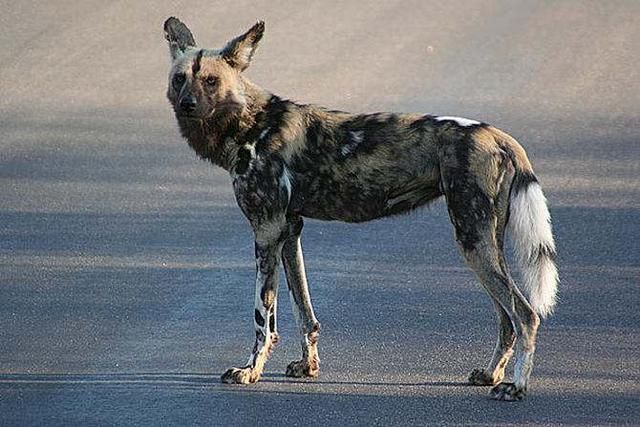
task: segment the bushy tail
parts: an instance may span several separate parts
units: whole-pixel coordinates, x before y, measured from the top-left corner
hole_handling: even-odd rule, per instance
[[[535,176],[532,172],[517,171],[511,192],[509,225],[514,242],[517,259],[521,267],[525,289],[528,294],[530,303],[533,309],[543,318],[552,312],[555,305],[558,283],[558,275],[555,263],[555,245],[552,233],[551,220],[547,205],[547,201]]]

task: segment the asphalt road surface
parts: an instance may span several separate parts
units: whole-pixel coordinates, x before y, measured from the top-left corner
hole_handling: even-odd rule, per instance
[[[424,425],[449,423],[467,425],[547,424],[584,425],[640,424],[640,125],[640,1],[406,1],[368,2],[201,1],[159,2],[22,0],[0,3],[0,415],[0,425]],[[468,371],[486,364],[494,345],[496,326],[491,304],[456,249],[443,202],[406,216],[357,225],[308,221],[303,238],[312,295],[323,328],[320,341],[321,377],[314,381],[287,379],[283,370],[299,351],[287,298],[279,306],[281,340],[259,384],[243,386],[220,385],[219,377],[228,367],[244,363],[253,343],[253,248],[251,230],[235,204],[226,173],[198,160],[180,137],[165,96],[169,56],[161,28],[165,17],[181,16],[203,46],[219,46],[260,19],[266,20],[267,32],[248,73],[254,81],[283,96],[352,111],[406,111],[470,117],[494,124],[515,135],[528,151],[550,201],[562,280],[557,313],[541,326],[530,394],[522,404],[489,401],[486,389],[465,386]]]

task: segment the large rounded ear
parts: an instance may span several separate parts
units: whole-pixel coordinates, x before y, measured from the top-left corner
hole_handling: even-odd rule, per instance
[[[186,25],[176,18],[174,17],[169,17],[164,24],[165,37],[169,43],[170,51],[172,59],[175,60],[178,56],[182,55],[187,48],[196,46],[196,43],[192,34]]]
[[[249,65],[252,57],[257,47],[258,43],[262,37],[265,29],[265,25],[264,21],[259,21],[250,29],[242,35],[230,41],[221,52],[222,58],[228,62],[233,67],[243,72]]]

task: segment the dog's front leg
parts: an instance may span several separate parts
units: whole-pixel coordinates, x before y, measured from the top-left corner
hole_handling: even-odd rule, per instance
[[[264,368],[265,363],[272,348],[276,344],[278,337],[276,330],[276,308],[279,261],[282,249],[282,239],[280,230],[285,224],[273,223],[259,227],[255,230],[256,234],[255,250],[256,256],[256,279],[254,324],[256,337],[253,349],[246,366],[239,368],[231,368],[223,374],[222,381],[226,383],[236,383],[243,384],[254,383],[259,380]]]

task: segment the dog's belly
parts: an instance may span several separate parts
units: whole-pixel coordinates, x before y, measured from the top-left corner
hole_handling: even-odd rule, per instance
[[[291,209],[296,213],[305,217],[324,220],[335,220],[347,222],[363,222],[391,215],[404,213],[425,204],[442,195],[439,182],[439,177],[434,173],[406,178],[394,179],[382,176],[339,177],[328,175],[320,175],[307,180],[294,191],[291,202]]]

